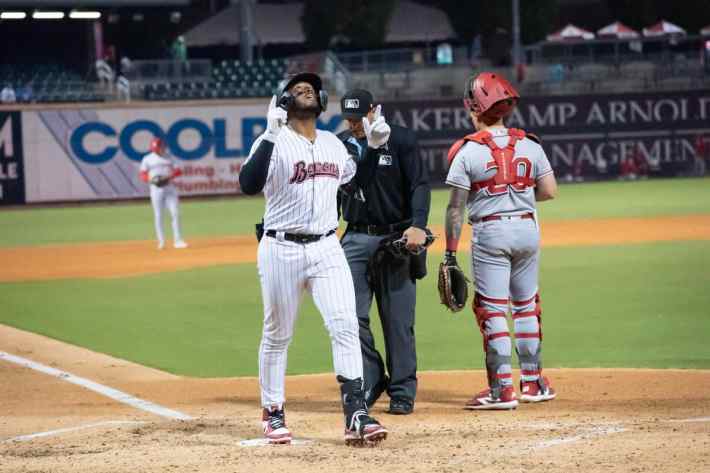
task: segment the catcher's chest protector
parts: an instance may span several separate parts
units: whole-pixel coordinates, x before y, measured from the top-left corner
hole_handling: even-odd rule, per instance
[[[468,135],[454,144],[449,151],[448,158],[450,165],[457,153],[468,140],[487,146],[491,151],[493,160],[486,164],[486,170],[496,168],[497,172],[493,177],[485,181],[474,183],[471,190],[477,191],[484,188],[497,189],[511,185],[517,190],[523,190],[527,187],[531,187],[535,184],[534,179],[529,177],[532,171],[530,162],[527,158],[521,157],[516,159],[514,155],[515,144],[527,135],[523,130],[512,128],[508,130],[509,141],[506,147],[501,148],[494,142],[493,137],[487,130]],[[517,167],[523,164],[526,168],[523,175],[519,175]]]

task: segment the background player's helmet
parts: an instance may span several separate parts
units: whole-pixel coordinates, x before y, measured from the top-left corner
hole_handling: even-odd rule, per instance
[[[161,154],[165,149],[165,145],[164,141],[160,138],[155,137],[150,143],[150,151],[156,153]]]
[[[281,96],[279,100],[279,105],[287,94],[287,93],[296,83],[303,82],[309,83],[314,88],[320,108],[321,113],[327,109],[328,101],[328,94],[323,88],[322,79],[315,73],[304,72],[291,77],[281,91]]]
[[[473,111],[477,116],[484,115],[494,120],[507,117],[512,111],[520,97],[519,93],[516,90],[506,79],[497,73],[488,72],[484,72],[474,77],[470,77],[467,81],[464,96],[464,106],[469,110]]]

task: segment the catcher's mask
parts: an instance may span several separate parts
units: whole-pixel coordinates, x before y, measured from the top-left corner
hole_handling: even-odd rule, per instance
[[[483,72],[474,77],[473,75],[467,79],[463,102],[466,109],[471,111],[478,116],[483,115],[492,119],[496,119],[505,118],[511,114],[520,97],[516,89],[502,76],[496,73],[488,72]]]

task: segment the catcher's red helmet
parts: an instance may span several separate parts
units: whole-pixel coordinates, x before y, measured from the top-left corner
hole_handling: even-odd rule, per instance
[[[150,151],[157,153],[159,153],[163,152],[165,148],[165,144],[163,140],[160,138],[156,137],[151,141],[150,146]]]
[[[467,81],[464,96],[464,106],[478,115],[486,114],[492,118],[504,118],[510,114],[520,97],[519,93],[515,89],[504,77],[496,73],[490,72],[483,72],[474,77],[470,77]]]

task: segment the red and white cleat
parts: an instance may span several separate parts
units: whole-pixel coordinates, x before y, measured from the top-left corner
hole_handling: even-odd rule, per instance
[[[285,413],[283,408],[279,409],[278,406],[272,406],[269,408],[263,408],[262,423],[264,432],[264,436],[267,440],[269,444],[290,444],[292,440],[292,435],[290,431],[286,426],[285,419]]]
[[[498,389],[499,393],[497,395],[489,388],[479,393],[466,403],[465,409],[474,410],[509,410],[514,409],[518,406],[518,402],[515,391],[512,386],[507,386]]]
[[[355,416],[350,427],[345,429],[344,438],[346,445],[351,446],[374,446],[386,439],[388,432],[386,428],[373,418],[364,412]]]
[[[556,392],[550,385],[549,380],[545,377],[543,377],[536,381],[521,381],[521,394],[520,398],[521,402],[534,403],[546,401],[554,399],[556,396]]]

